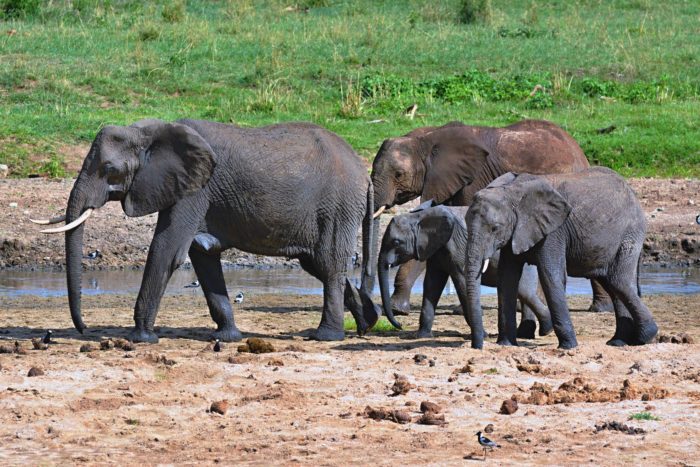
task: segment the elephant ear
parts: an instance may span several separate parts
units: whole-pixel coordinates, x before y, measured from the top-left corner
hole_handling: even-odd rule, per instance
[[[422,211],[430,208],[435,206],[436,204],[434,200],[433,199],[429,199],[429,200],[423,202],[418,206],[414,209],[409,212],[414,213]]]
[[[455,224],[455,217],[444,207],[438,207],[436,213],[425,217],[418,222],[416,228],[415,251],[415,257],[420,261],[424,261],[431,257],[436,251],[447,243],[452,235]]]
[[[214,152],[208,143],[194,130],[182,124],[157,123],[157,121],[141,121],[137,127],[146,135],[149,144],[139,155],[139,164],[123,203],[123,208],[126,214],[133,217],[141,216],[159,211],[171,206],[181,198],[197,191],[206,185],[214,169]]]
[[[443,204],[451,198],[467,185],[471,184],[482,170],[489,154],[484,148],[457,136],[453,137],[442,138],[433,145],[429,155],[426,159],[426,175],[421,199],[434,199],[436,204]],[[432,139],[436,138],[445,131],[435,131],[428,136]],[[450,128],[450,134],[459,129]]]
[[[541,177],[526,175],[517,177],[514,182],[506,188],[518,190],[522,196],[516,208],[517,220],[512,239],[512,251],[516,255],[527,251],[549,234],[561,226],[567,219],[571,211],[572,207],[550,183]]]

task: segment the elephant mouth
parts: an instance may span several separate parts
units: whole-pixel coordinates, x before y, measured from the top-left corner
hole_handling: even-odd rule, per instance
[[[123,185],[109,185],[108,194],[108,201],[120,201],[124,199],[126,195],[126,191]]]

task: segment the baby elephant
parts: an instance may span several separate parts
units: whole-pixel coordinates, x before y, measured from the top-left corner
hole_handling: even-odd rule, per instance
[[[499,276],[499,345],[516,345],[515,311],[517,286],[525,263],[537,265],[540,282],[548,304],[560,348],[572,348],[578,345],[570,318],[565,293],[567,275],[598,279],[612,298],[616,316],[616,331],[608,345],[645,344],[656,336],[658,328],[649,310],[640,299],[638,270],[645,233],[645,216],[634,193],[625,180],[610,169],[595,167],[577,173],[538,176],[527,174],[504,174],[478,193],[467,213],[466,222],[469,230],[465,272],[468,298],[467,315],[472,326],[472,347],[481,348],[483,344],[479,284],[483,262],[500,249]]]
[[[431,330],[437,305],[448,278],[452,279],[463,309],[466,310],[466,293],[464,275],[464,265],[467,240],[467,232],[464,218],[468,207],[432,206],[432,200],[424,203],[412,212],[394,217],[385,231],[379,256],[378,274],[384,310],[391,322],[397,326],[393,317],[388,275],[391,267],[400,265],[410,260],[428,261],[423,286],[424,291],[418,337],[432,337]],[[535,267],[527,267],[524,272],[518,286],[518,297],[521,301],[523,316],[518,332],[518,338],[534,338],[535,324],[535,315],[540,325],[540,335],[546,335],[553,330],[549,312],[536,293],[537,285],[537,273]],[[491,262],[482,278],[481,283],[488,286],[496,286],[497,282],[496,274],[498,261],[498,251],[491,255]]]

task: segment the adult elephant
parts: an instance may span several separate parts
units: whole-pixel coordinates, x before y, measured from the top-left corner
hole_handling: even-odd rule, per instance
[[[320,127],[305,123],[290,123],[257,128],[244,128],[212,122],[186,119],[171,123],[145,119],[130,126],[106,126],[96,136],[70,194],[65,219],[69,224],[45,233],[65,232],[69,304],[73,323],[81,333],[85,327],[80,310],[82,241],[85,218],[108,201],[120,201],[127,216],[141,216],[158,211],[158,221],[150,248],[134,313],[135,327],[128,338],[136,342],[158,342],[153,327],[164,290],[172,273],[189,255],[217,327],[213,337],[226,341],[240,340],[242,336],[235,323],[220,263],[220,252],[232,247],[259,254],[298,258],[302,268],[324,283],[323,313],[314,338],[321,340],[343,340],[343,296],[358,297],[357,291],[345,291],[347,268],[355,246],[358,227],[363,224],[363,251],[367,259],[373,242],[372,221],[373,188],[364,165],[349,145],[338,136]],[[375,307],[362,308],[359,299],[349,305],[358,322],[360,332],[373,325],[378,318]],[[363,280],[373,276],[365,259]]]
[[[525,120],[505,127],[488,127],[464,125],[460,122],[452,122],[440,127],[427,127],[419,128],[401,137],[387,139],[382,144],[374,160],[371,177],[375,190],[374,206],[376,223],[381,212],[397,204],[402,204],[418,197],[423,201],[433,199],[436,203],[459,206],[469,205],[475,193],[499,176],[510,171],[540,174],[577,172],[590,166],[578,143],[564,130],[551,122],[539,120]],[[401,266],[395,278],[395,288],[392,299],[394,310],[397,314],[405,314],[409,309],[410,292],[414,282],[424,269],[424,263],[411,261]],[[590,309],[594,311],[612,311],[613,307],[609,296],[597,281],[592,281],[594,299]]]

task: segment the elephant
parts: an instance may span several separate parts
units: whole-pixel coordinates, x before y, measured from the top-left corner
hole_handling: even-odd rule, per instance
[[[438,204],[469,205],[475,193],[499,176],[509,171],[539,174],[576,172],[588,168],[589,164],[579,145],[566,131],[551,122],[539,120],[524,120],[505,127],[470,126],[459,122],[451,122],[440,127],[424,127],[416,129],[401,137],[387,139],[382,144],[373,162],[371,177],[375,189],[374,206],[376,219],[386,209],[419,197],[423,201],[432,199]],[[410,308],[409,301],[412,285],[423,270],[423,264],[411,261],[401,266],[396,276],[393,300],[394,311],[398,314],[406,314]],[[612,303],[602,287],[592,281],[593,295],[592,311],[612,311]]]
[[[525,263],[537,265],[539,278],[550,312],[560,348],[569,349],[577,346],[577,340],[569,314],[565,293],[566,276],[597,278],[613,300],[616,319],[616,333],[606,344],[615,346],[644,344],[651,341],[659,330],[649,310],[640,298],[639,273],[641,254],[646,228],[645,216],[634,192],[622,177],[608,168],[594,167],[572,174],[539,175],[506,173],[476,194],[466,216],[468,231],[465,273],[468,301],[467,312],[472,328],[472,348],[483,348],[479,281],[483,262],[500,249],[498,276],[499,311],[498,343],[502,345],[517,345],[515,322],[516,289]]]
[[[214,122],[184,119],[170,123],[149,119],[126,126],[106,126],[100,130],[92,144],[70,194],[65,215],[66,226],[43,231],[47,233],[65,232],[69,305],[74,325],[81,333],[85,327],[80,310],[82,239],[85,219],[108,201],[120,201],[127,216],[135,217],[158,212],[158,220],[150,247],[134,312],[135,327],[128,338],[135,342],[157,343],[154,325],[162,295],[173,271],[189,256],[217,328],[211,337],[225,341],[239,341],[242,336],[235,323],[220,260],[221,252],[232,247],[257,254],[297,258],[302,268],[324,284],[322,319],[313,337],[319,340],[340,340],[344,338],[343,304],[351,308],[361,334],[377,321],[376,309],[359,302],[357,290],[348,290],[347,269],[355,248],[358,228],[362,224],[363,256],[369,257],[374,234],[372,218],[373,186],[363,162],[346,142],[334,133],[309,123],[287,123],[255,128],[246,128]],[[369,261],[363,260],[363,280],[374,280]]]
[[[389,269],[412,259],[426,261],[426,269],[423,287],[424,292],[417,338],[432,337],[432,326],[437,305],[448,278],[452,279],[463,310],[467,309],[464,273],[466,245],[468,235],[464,218],[469,207],[463,206],[456,207],[441,205],[433,207],[431,199],[409,213],[395,216],[386,229],[382,239],[377,270],[384,310],[385,314],[395,326],[389,290]],[[536,267],[526,265],[518,286],[518,294],[522,307],[522,319],[516,337],[535,338],[536,319],[540,323],[540,336],[548,335],[553,329],[549,312],[537,295],[538,280]],[[481,278],[481,284],[495,287],[499,255],[496,251]]]

